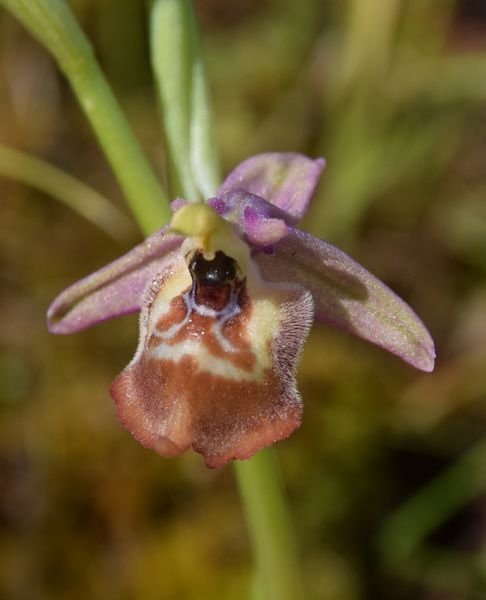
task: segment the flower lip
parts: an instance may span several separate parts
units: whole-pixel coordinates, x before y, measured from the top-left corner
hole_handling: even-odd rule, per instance
[[[230,293],[220,306],[209,305],[197,296],[197,286],[207,278],[190,280],[190,271],[181,256],[175,267],[152,286],[141,315],[141,330],[139,346],[133,360],[111,386],[110,394],[115,402],[118,418],[144,446],[154,449],[165,457],[182,453],[190,446],[203,455],[207,467],[219,467],[229,460],[247,458],[260,449],[288,436],[300,423],[302,408],[294,377],[296,360],[312,322],[313,304],[311,295],[297,286],[267,284],[261,279],[256,266],[252,264],[246,277],[239,279],[237,269],[230,269],[224,256],[220,258],[222,265],[210,287],[230,289]]]

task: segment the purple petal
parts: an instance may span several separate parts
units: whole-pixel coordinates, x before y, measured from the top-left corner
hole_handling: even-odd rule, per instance
[[[325,164],[324,158],[313,160],[296,153],[265,153],[249,158],[235,168],[225,180],[216,195],[220,197],[224,194],[237,189],[242,189],[265,199],[290,215],[294,224],[301,219],[307,209],[310,200]]]
[[[313,294],[316,310],[316,318],[328,324],[369,341],[391,352],[418,369],[429,372],[433,370],[435,357],[434,343],[423,323],[407,304],[379,280],[339,249],[302,231],[293,229],[290,233],[275,246],[275,252],[271,257],[260,253],[255,259],[259,264],[264,278],[271,281],[290,281],[299,283]]]
[[[255,245],[264,247],[274,244],[287,235],[289,228],[285,221],[281,219],[271,218],[261,218],[255,210],[250,207],[245,211],[244,218],[246,236],[249,242]]]
[[[258,246],[264,247],[275,243],[288,233],[288,215],[277,207],[258,196],[241,189],[237,189],[223,195],[221,199],[211,199],[208,203],[228,221],[236,226],[241,236],[246,237],[247,241]]]
[[[221,216],[225,215],[226,210],[226,206],[224,201],[219,198],[214,197],[216,198],[210,198],[207,200],[207,204],[212,208]]]
[[[183,238],[169,231],[167,225],[120,258],[69,287],[60,294],[49,307],[47,315],[48,327],[53,334],[70,334],[84,329],[103,321],[140,310],[145,289],[157,274],[166,269],[174,259],[174,250],[179,247]]]

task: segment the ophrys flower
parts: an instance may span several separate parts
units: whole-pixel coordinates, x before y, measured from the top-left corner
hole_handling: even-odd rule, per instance
[[[165,456],[176,456],[192,446],[212,468],[231,460],[247,458],[261,448],[288,436],[300,424],[302,407],[295,381],[295,364],[314,318],[377,344],[418,368],[430,372],[434,363],[434,347],[430,335],[416,314],[391,290],[340,250],[294,227],[306,209],[324,165],[323,159],[312,160],[300,155],[271,153],[252,157],[233,170],[216,194],[204,204],[175,200],[173,206],[175,213],[171,222],[121,258],[65,290],[48,309],[49,329],[55,333],[73,333],[110,318],[140,310],[140,339],[135,357],[109,388],[121,421],[141,443]]]

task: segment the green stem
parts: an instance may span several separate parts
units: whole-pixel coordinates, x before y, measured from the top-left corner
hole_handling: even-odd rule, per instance
[[[115,239],[124,240],[126,236],[134,233],[135,228],[131,220],[103,196],[82,182],[65,172],[39,159],[19,151],[0,145],[0,175],[11,178],[33,187],[58,200],[102,229]]]
[[[196,23],[190,0],[152,0],[150,11],[151,57],[170,158],[172,184],[175,192],[191,202],[214,195],[219,184],[220,176],[202,56]]]
[[[303,597],[295,541],[280,480],[277,461],[274,448],[263,450],[247,461],[236,461],[234,465],[240,492],[246,514],[250,536],[256,557],[259,578],[257,582],[259,586],[254,592],[256,597],[268,600],[295,600]]]
[[[69,81],[104,151],[121,186],[134,215],[145,231],[152,231],[168,220],[170,215],[167,199],[142,153],[138,144],[94,56],[93,49],[75,19],[66,3],[61,0],[0,0],[3,5],[29,30],[34,37],[50,51]]]
[[[202,57],[192,5],[189,0],[153,0],[151,7],[151,52],[155,78],[157,83],[168,148],[176,182],[188,200],[197,200],[197,191],[206,197],[215,193],[220,181],[218,161],[213,137],[212,122]],[[234,465],[258,568],[257,577],[254,582],[258,587],[252,590],[254,596],[266,600],[295,600],[301,597],[300,577],[290,519],[278,476],[277,461],[273,450],[263,450],[248,461],[235,461]]]
[[[198,33],[197,24],[190,4],[190,25],[192,44],[192,78],[190,147],[191,153],[191,163],[196,183],[204,198],[208,198],[214,195],[221,182],[221,175],[213,125],[212,114],[206,80],[204,63]]]

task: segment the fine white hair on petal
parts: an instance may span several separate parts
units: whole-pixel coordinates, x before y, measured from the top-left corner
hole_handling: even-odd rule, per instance
[[[293,291],[281,308],[281,317],[278,335],[273,340],[272,347],[273,361],[283,382],[283,388],[287,396],[300,402],[300,396],[296,385],[295,374],[303,345],[310,331],[314,318],[314,302],[312,294],[308,291],[294,285]]]
[[[129,366],[138,362],[145,349],[147,340],[153,332],[154,328],[152,324],[155,319],[150,316],[152,305],[164,284],[168,280],[178,271],[188,275],[187,267],[180,251],[174,254],[172,260],[166,264],[164,269],[158,272],[148,283],[143,294],[139,319],[139,336],[137,348],[134,356],[129,364]],[[159,307],[164,305],[159,303]],[[157,314],[157,318],[161,315]]]

